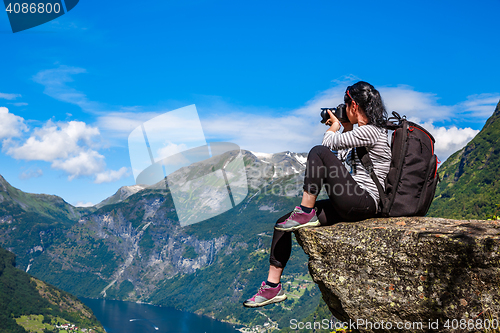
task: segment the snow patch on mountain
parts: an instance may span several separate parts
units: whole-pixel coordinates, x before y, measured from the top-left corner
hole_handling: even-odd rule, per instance
[[[251,153],[255,156],[260,159],[270,159],[274,156],[273,155],[272,153],[263,153],[250,151],[250,153]]]
[[[302,156],[298,154],[294,154],[294,156],[293,156],[300,164],[305,165],[307,160],[307,156]]]

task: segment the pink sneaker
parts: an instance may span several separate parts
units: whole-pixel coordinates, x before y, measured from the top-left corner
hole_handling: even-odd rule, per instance
[[[246,307],[261,307],[269,304],[281,302],[287,299],[287,297],[284,293],[281,282],[277,287],[273,288],[264,282],[263,282],[257,293],[251,298],[245,301],[243,304]]]
[[[310,213],[306,213],[299,207],[301,206],[296,206],[294,210],[288,218],[284,222],[278,223],[274,226],[276,230],[285,231],[293,231],[305,227],[316,227],[321,225],[316,215],[316,212],[314,208]]]

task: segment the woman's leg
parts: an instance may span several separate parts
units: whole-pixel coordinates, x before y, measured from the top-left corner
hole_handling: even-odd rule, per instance
[[[287,232],[281,231],[274,229],[274,231],[271,243],[270,256],[270,266],[269,277],[273,280],[267,280],[274,283],[279,283],[279,279],[284,268],[289,260],[292,248],[292,240],[291,233]],[[283,216],[278,219],[277,223],[285,221],[291,214],[291,212]],[[275,281],[277,277],[278,281]],[[279,272],[279,276],[277,275]]]
[[[317,196],[323,186],[328,195],[333,208],[342,221],[358,221],[372,217],[376,214],[376,206],[374,201],[367,191],[360,187],[345,167],[331,150],[324,146],[316,146],[310,152],[308,156],[304,186],[304,190],[307,194],[303,196],[307,203],[307,198]]]
[[[310,151],[308,155],[305,173],[304,184],[303,189],[305,194],[302,198],[314,197],[318,196],[326,180],[331,180],[333,187],[341,180],[348,177],[353,178],[343,164],[331,150],[324,146],[315,146]]]
[[[317,146],[310,150],[308,155],[303,188],[304,189],[301,206],[296,208],[289,217],[284,221],[276,224],[275,229],[287,232],[306,227],[315,227],[321,225],[313,208],[315,204],[317,197],[324,186],[335,208],[341,212],[352,205],[355,207],[365,207],[370,204],[375,210],[375,204],[372,199],[365,191],[360,188],[342,163],[331,150],[324,146]],[[340,216],[346,219],[346,214]],[[374,214],[374,210],[368,211]]]
[[[349,222],[360,221],[375,216],[376,212],[376,205],[374,200],[368,192],[358,184],[340,161],[327,147],[319,146],[313,148],[311,156],[313,161],[318,164],[324,165],[323,170],[327,169],[328,173],[322,180],[322,184],[329,197],[332,206],[338,214],[342,221]],[[310,178],[308,184],[314,184],[318,183],[318,179]]]
[[[309,153],[304,184],[304,194],[302,200],[302,205],[310,208],[314,207],[319,224],[324,226],[334,224],[340,221],[356,221],[375,216],[375,203],[366,191],[360,188],[344,166],[328,148],[323,146],[316,146]],[[256,307],[282,301],[286,298],[279,283],[284,268],[290,256],[292,247],[291,233],[275,228],[271,245],[270,262],[270,267],[268,275],[268,283],[263,283],[258,293],[243,303],[248,307]],[[323,184],[330,199],[316,201]],[[279,218],[276,225],[287,221],[294,211]]]
[[[301,206],[309,208],[313,208],[315,206],[316,198],[317,200],[317,195],[315,195],[311,194],[306,191],[304,191],[301,203]]]
[[[291,232],[280,231],[275,229],[271,245],[270,262],[269,272],[267,281],[262,284],[258,292],[251,298],[245,301],[243,305],[247,307],[259,307],[285,300],[286,296],[283,291],[280,282],[281,276],[291,254],[292,246]],[[317,201],[315,207],[320,223],[326,226],[340,221],[340,218],[333,207],[329,199]],[[278,219],[278,222],[284,221],[290,216],[291,212]]]
[[[267,281],[274,283],[279,283],[283,270],[287,263],[290,257],[292,248],[292,233],[274,229],[273,238],[272,237],[270,256],[270,267]],[[323,226],[331,225],[341,221],[341,218],[331,204],[330,199],[316,201],[314,207],[320,223]],[[277,223],[285,221],[291,214],[291,212],[278,219]]]
[[[292,247],[291,233],[275,230],[274,231],[271,245],[270,262],[270,266],[267,281],[263,282],[257,293],[243,303],[244,307],[259,307],[278,302],[284,301],[286,297],[280,283],[280,279],[284,268],[290,256]],[[289,217],[291,213],[288,213],[277,220],[280,221],[284,221]]]
[[[283,272],[284,268],[282,267],[277,267],[271,264],[269,270],[267,281],[275,284],[279,284],[281,280],[281,276]]]

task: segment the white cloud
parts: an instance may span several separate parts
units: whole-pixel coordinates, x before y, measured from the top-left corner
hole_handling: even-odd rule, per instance
[[[462,112],[468,114],[469,117],[482,118],[487,118],[491,116],[492,112],[500,99],[500,94],[488,94],[484,94],[472,95],[467,97],[467,101],[460,104],[460,108],[463,109]]]
[[[203,131],[197,122],[199,117],[193,106],[187,106],[173,110],[163,110],[156,112],[141,112],[137,110],[135,112],[123,111],[110,112],[104,115],[100,115],[97,120],[97,125],[109,136],[119,138],[128,137],[132,131],[142,125],[144,125],[150,142],[160,140],[154,136],[159,133],[158,137],[162,137],[180,138],[181,141],[198,140]],[[194,133],[197,135],[188,135],[187,133]],[[127,108],[122,109],[127,110]]]
[[[4,107],[0,107],[0,139],[12,138],[21,136],[23,132],[27,131],[28,129],[24,122],[23,118],[10,113],[8,109]]]
[[[37,169],[32,170],[34,169],[27,170],[21,173],[19,176],[20,179],[24,180],[28,179],[41,177],[43,175],[43,171],[39,168],[35,168]]]
[[[14,94],[0,93],[0,99],[13,100],[17,98],[17,97],[21,97],[21,95],[19,94]]]
[[[157,152],[157,160],[160,160],[166,157],[168,157],[177,154],[186,150],[187,149],[187,145],[182,143],[180,144],[176,144],[169,141],[168,141],[166,142],[165,142],[163,147],[159,148]]]
[[[72,180],[78,177],[91,176],[95,176],[95,182],[98,183],[115,181],[123,177],[126,173],[127,169],[123,168],[117,171],[111,170],[106,170],[105,157],[97,151],[101,146],[100,132],[98,128],[80,121],[60,122],[55,123],[49,120],[43,127],[34,129],[28,138],[22,142],[11,140],[4,140],[3,145],[3,151],[14,158],[31,161],[43,161],[50,162],[52,168],[63,171],[68,174],[68,179]],[[23,179],[35,176],[38,173],[28,173],[20,175]]]
[[[57,68],[41,71],[34,76],[33,80],[38,83],[43,85],[45,87],[44,92],[47,95],[58,100],[77,105],[86,111],[96,110],[99,109],[99,103],[88,100],[87,96],[83,93],[69,86],[68,83],[73,82],[72,74],[73,75],[79,74],[88,72],[85,69],[81,68],[66,66],[61,66]]]
[[[334,81],[335,86],[320,93],[301,107],[293,110],[268,112],[264,114],[260,108],[242,108],[226,104],[218,99],[210,106],[204,108],[204,113],[211,115],[209,119],[202,119],[203,129],[209,141],[230,141],[238,144],[241,148],[261,152],[276,152],[288,150],[305,152],[315,145],[320,144],[326,127],[319,123],[320,107],[334,107],[343,102],[343,96],[346,87],[359,79],[351,76]],[[478,122],[484,121],[492,112],[500,97],[499,93],[474,95],[469,96],[466,101],[453,105],[440,104],[438,95],[430,92],[420,92],[407,85],[400,85],[395,87],[378,87],[389,114],[394,110],[418,123],[426,122],[426,126],[436,135],[436,150],[442,160],[454,151],[463,147],[478,131],[468,128],[448,127],[437,127],[435,123],[463,123],[463,118]],[[89,101],[85,94],[76,90],[68,85],[76,74],[86,73],[86,69],[64,66],[58,68],[42,71],[33,77],[34,81],[45,86],[45,93],[53,98],[80,106],[84,111],[94,111],[104,109],[100,103]],[[122,140],[141,124],[163,113],[140,113],[136,106],[128,109],[122,108],[122,112],[112,112],[98,117],[97,124],[108,136]],[[160,150],[154,149],[159,155],[170,154],[168,145]],[[177,128],[177,122],[171,121],[161,127],[169,126]],[[180,145],[184,140],[175,141]],[[100,160],[94,157],[96,163]]]
[[[474,130],[471,128],[460,128],[460,129],[455,126],[449,128],[441,127],[436,127],[430,123],[424,123],[423,126],[425,128],[430,132],[436,141],[435,148],[435,153],[441,161],[445,161],[450,155],[462,148],[476,136],[479,132],[479,130]]]
[[[113,136],[120,137],[127,137],[132,131],[143,123],[159,115],[161,113],[152,113],[130,112],[111,112],[107,114],[98,118],[97,123],[100,128]]]
[[[77,177],[85,176],[89,176],[100,173],[105,167],[104,156],[100,154],[96,151],[90,149],[86,151],[80,151],[77,155],[71,156],[65,159],[57,159],[52,162],[52,167],[56,169],[62,170],[69,174],[68,179],[72,180]]]
[[[301,152],[309,151],[314,145],[321,144],[323,132],[327,127],[319,123],[319,112],[317,112],[317,123],[311,121],[310,117],[300,117],[292,115],[288,115],[280,117],[242,114],[229,114],[211,118],[210,121],[203,122],[203,127],[207,135],[208,141],[223,137],[227,140],[236,143],[243,149],[261,152],[278,152],[287,150],[291,150]]]
[[[184,155],[179,153],[186,151],[188,148],[186,144],[176,144],[169,141],[165,141],[163,147],[159,148],[157,152],[157,158],[155,158],[155,161],[163,160],[162,163],[165,166],[178,166],[179,168],[183,165],[189,165],[190,163],[189,159]],[[189,153],[187,153],[188,156],[193,156]]]
[[[449,119],[454,115],[455,106],[439,105],[437,95],[432,93],[418,92],[408,86],[401,85],[397,87],[381,87],[379,90],[389,115],[394,111],[413,119],[417,122],[426,121],[434,122]]]
[[[55,123],[49,121],[41,128],[35,129],[32,135],[20,146],[9,146],[6,153],[17,159],[32,160],[39,160],[51,162],[57,159],[65,159],[79,154],[82,150],[81,144],[88,146],[92,146],[100,134],[98,128],[90,126],[83,122],[75,121]]]
[[[9,104],[20,107],[21,106],[26,106],[29,104],[24,102],[20,102],[18,103],[7,103]]]
[[[95,205],[91,202],[84,202],[80,201],[73,205],[76,207],[91,207]]]
[[[321,93],[306,103],[304,107],[289,111],[280,112],[280,116],[257,115],[219,103],[215,112],[223,115],[210,118],[203,122],[203,127],[209,141],[216,139],[224,139],[238,144],[241,148],[254,151],[271,153],[289,150],[300,152],[305,152],[315,145],[320,144],[326,127],[319,123],[320,117],[320,108],[336,106],[343,101],[345,87],[354,82],[342,81],[336,86]],[[436,94],[417,91],[408,86],[403,85],[396,87],[380,87],[380,92],[389,114],[394,110],[414,121],[420,123],[425,122],[424,126],[436,137],[436,152],[439,158],[443,161],[454,152],[465,146],[479,131],[470,128],[446,127],[435,126],[435,122],[461,121],[467,112],[474,112],[466,117],[471,117],[475,120],[484,121],[492,114],[500,98],[500,94],[486,94],[469,96],[467,101],[453,105],[441,105]]]
[[[118,180],[129,175],[128,169],[125,167],[123,167],[118,170],[108,170],[104,172],[98,173],[94,182],[98,184],[103,183],[113,182]]]

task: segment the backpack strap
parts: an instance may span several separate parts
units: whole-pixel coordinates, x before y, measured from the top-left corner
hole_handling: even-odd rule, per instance
[[[396,111],[393,111],[392,114],[393,116],[389,118],[388,118],[386,123],[385,128],[389,130],[395,130],[401,127],[403,122],[406,121],[406,116],[401,117]]]
[[[383,203],[385,202],[386,198],[385,192],[379,180],[374,171],[374,168],[373,163],[367,151],[366,147],[359,147],[355,148],[357,154],[360,159],[361,162],[365,168],[370,174],[371,178],[374,182],[378,190],[380,199],[379,210],[380,211],[382,211]]]
[[[395,111],[392,112],[392,117],[388,118],[388,121],[395,122],[393,121],[397,121],[398,123],[402,122],[400,121],[406,117],[404,116],[402,117]]]

